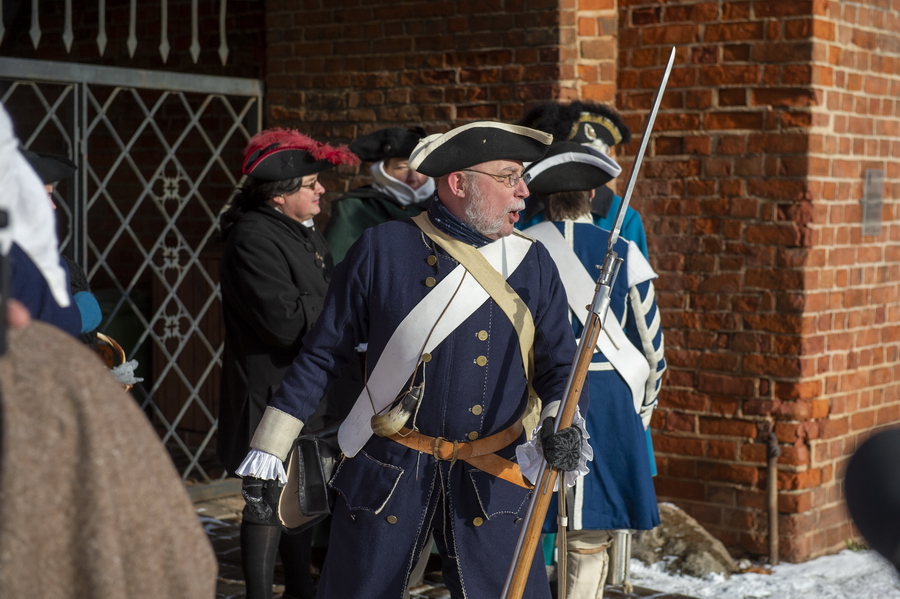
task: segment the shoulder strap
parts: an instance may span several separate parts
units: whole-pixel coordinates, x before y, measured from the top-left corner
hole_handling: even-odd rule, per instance
[[[482,254],[473,247],[452,237],[436,228],[427,217],[427,213],[424,212],[412,218],[413,222],[431,239],[438,244],[452,257],[465,267],[498,305],[510,320],[517,332],[521,354],[530,392],[534,368],[533,361],[533,346],[535,330],[533,318],[526,304],[500,273],[492,267]],[[527,237],[521,236],[522,241],[527,241]]]

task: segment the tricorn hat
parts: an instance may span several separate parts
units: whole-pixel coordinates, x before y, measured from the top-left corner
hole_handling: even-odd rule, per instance
[[[491,121],[477,121],[463,125],[443,134],[434,134],[421,139],[410,157],[409,168],[431,177],[438,177],[479,164],[495,160],[518,160],[524,162],[534,162],[544,156],[553,138],[549,134],[526,127]]]
[[[621,167],[608,156],[592,147],[583,145],[573,141],[564,141],[552,144],[545,157],[529,166],[524,173],[532,175],[528,184],[529,192],[547,195],[565,191],[588,191],[604,185],[622,172]]]
[[[68,178],[77,170],[77,165],[67,157],[60,155],[38,152],[33,151],[22,148],[21,152],[44,184],[50,184],[58,182]]]
[[[378,130],[358,139],[349,145],[349,149],[363,161],[373,162],[390,158],[408,158],[418,143],[426,134],[424,129],[420,127],[392,127]]]
[[[610,147],[622,143],[629,143],[631,136],[631,132],[618,113],[609,106],[588,101],[574,101],[569,103],[548,102],[535,106],[520,120],[519,124],[550,133],[558,140],[569,140],[584,144],[598,146],[605,151]]]
[[[296,130],[276,128],[263,131],[253,136],[244,151],[245,157],[242,167],[243,174],[265,181],[279,181],[302,177],[320,172],[339,164],[359,164],[359,159],[345,146],[334,147],[314,140]]]

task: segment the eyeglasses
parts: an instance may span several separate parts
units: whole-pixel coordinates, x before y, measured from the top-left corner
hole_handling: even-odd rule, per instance
[[[506,185],[511,188],[515,187],[521,179],[527,187],[531,180],[530,172],[522,175],[517,174],[501,175],[484,172],[472,169],[461,169],[464,171],[487,175],[495,178],[498,182],[505,181]]]
[[[305,188],[314,189],[318,184],[319,183],[317,179],[308,184],[298,186],[301,188]]]

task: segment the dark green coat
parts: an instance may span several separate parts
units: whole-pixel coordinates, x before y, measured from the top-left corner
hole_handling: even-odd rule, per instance
[[[367,229],[386,222],[416,216],[426,209],[430,203],[430,199],[422,203],[403,206],[392,197],[376,190],[372,186],[368,185],[350,191],[332,204],[332,212],[324,233],[332,253],[335,263],[339,263],[344,257],[350,247],[359,237]]]

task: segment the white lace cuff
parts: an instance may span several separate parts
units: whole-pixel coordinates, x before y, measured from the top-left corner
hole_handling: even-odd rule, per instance
[[[518,464],[523,475],[534,484],[536,484],[543,460],[543,453],[539,435],[541,423],[535,427],[530,440],[516,448],[516,453]],[[581,455],[577,469],[573,471],[564,473],[567,488],[573,486],[578,478],[588,473],[587,462],[593,459],[593,450],[589,442],[590,436],[585,427],[585,421],[577,408],[573,420],[573,426],[577,426],[582,432],[582,441]],[[558,407],[558,402],[554,402],[543,411],[542,420],[556,410],[550,407]],[[558,477],[557,481],[554,491],[558,490]]]
[[[282,484],[287,484],[287,478],[284,467],[284,463],[280,459],[273,455],[257,449],[251,449],[250,451],[236,471],[236,474],[242,477],[249,476],[266,480],[277,480]]]

